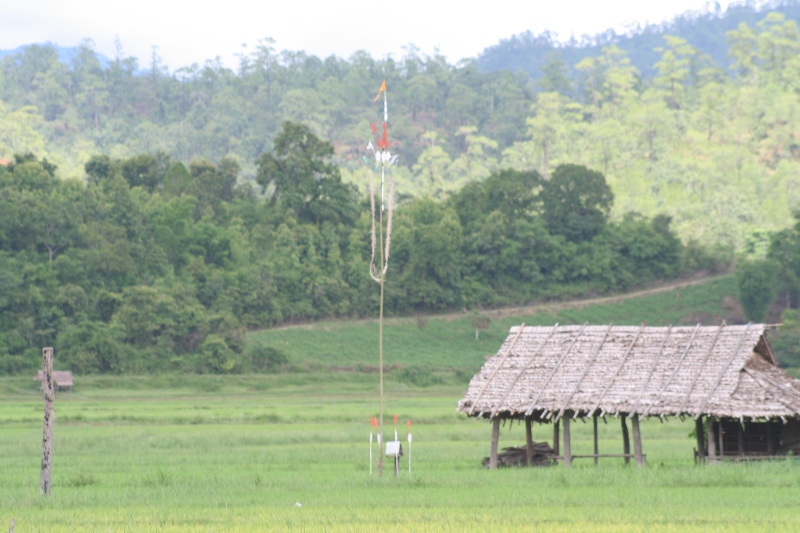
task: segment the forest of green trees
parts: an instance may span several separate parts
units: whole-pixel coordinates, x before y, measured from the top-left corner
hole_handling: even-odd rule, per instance
[[[56,166],[32,155],[18,156],[6,167],[0,167],[0,373],[17,373],[35,368],[41,345],[55,345],[61,364],[79,372],[154,372],[158,371],[229,372],[267,369],[285,361],[275,348],[243,345],[245,329],[320,318],[373,316],[377,311],[378,287],[368,275],[371,224],[367,197],[341,179],[339,168],[331,163],[332,145],[316,137],[307,126],[286,122],[275,141],[275,149],[258,159],[255,184],[236,182],[240,167],[228,157],[215,163],[199,158],[187,166],[160,153],[120,159],[94,155],[85,165],[87,180],[59,179]],[[671,230],[666,215],[648,219],[632,213],[617,221],[608,219],[615,198],[601,173],[576,165],[564,164],[554,168],[546,181],[535,171],[504,170],[470,183],[444,201],[422,198],[405,200],[395,211],[387,312],[398,313],[508,304],[543,298],[609,291],[718,265],[699,248],[686,248]]]
[[[331,141],[344,181],[363,187],[367,177],[361,158],[377,109],[371,100],[384,77],[389,87],[390,133],[400,158],[397,170],[399,195],[443,199],[446,194],[502,168],[537,171],[544,176],[559,163],[581,164],[604,173],[617,199],[611,216],[617,220],[631,210],[652,218],[659,213],[670,215],[680,238],[743,249],[757,232],[779,230],[791,224],[791,214],[800,204],[800,186],[796,138],[799,123],[800,41],[796,23],[772,12],[756,23],[728,31],[729,64],[717,65],[681,38],[666,36],[659,47],[654,77],[643,78],[624,52],[613,44],[571,66],[552,59],[537,83],[524,74],[505,71],[481,72],[473,59],[449,65],[442,56],[425,56],[410,46],[404,58],[375,60],[365,53],[322,59],[299,52],[276,52],[269,39],[241,55],[237,69],[227,69],[216,60],[169,73],[155,54],[147,67],[120,51],[104,68],[88,41],[70,64],[60,63],[52,46],[33,45],[0,61],[0,158],[30,152],[54,162],[64,177],[84,178],[84,164],[97,152],[119,159],[160,151],[187,164],[197,158],[234,159],[241,167],[240,181],[254,180],[256,159],[269,150],[285,120],[306,124],[318,137]]]
[[[386,308],[392,314],[506,304],[629,288],[650,281],[727,267],[734,252],[740,256],[739,285],[747,314],[759,321],[776,297],[796,308],[800,283],[800,230],[788,230],[800,205],[800,35],[796,23],[772,12],[752,27],[744,24],[727,33],[731,64],[719,67],[680,37],[665,36],[651,78],[643,77],[620,48],[612,45],[570,67],[552,59],[540,81],[506,71],[481,72],[472,60],[453,65],[410,48],[401,60],[376,60],[361,52],[346,60],[275,51],[269,39],[242,56],[235,72],[215,61],[169,73],[155,54],[145,72],[121,51],[105,68],[88,41],[70,65],[59,62],[54,47],[34,45],[0,61],[0,157],[10,162],[0,168],[0,373],[27,372],[37,365],[41,345],[55,345],[61,363],[79,372],[231,372],[269,369],[286,361],[278,349],[244,344],[245,330],[319,318],[371,316],[377,312],[377,287],[368,276],[370,221],[366,190],[372,171],[362,162],[371,124],[381,113],[372,101],[381,79],[388,80],[392,150],[402,157],[395,168],[398,198]]]

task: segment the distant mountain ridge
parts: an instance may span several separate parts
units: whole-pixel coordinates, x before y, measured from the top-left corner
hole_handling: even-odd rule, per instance
[[[529,75],[531,79],[537,80],[543,76],[542,68],[552,60],[562,60],[570,72],[574,72],[574,65],[586,57],[595,57],[600,55],[604,47],[614,44],[627,53],[632,63],[646,79],[654,74],[653,66],[659,59],[661,54],[653,49],[664,46],[664,35],[674,35],[682,38],[702,53],[707,54],[718,67],[727,68],[730,63],[725,33],[736,28],[742,21],[753,28],[769,12],[782,13],[788,20],[800,20],[800,0],[776,0],[764,2],[746,0],[728,6],[723,12],[718,3],[707,3],[705,10],[689,11],[661,24],[649,24],[643,27],[636,27],[621,35],[610,29],[594,35],[583,35],[580,40],[573,38],[565,42],[559,41],[557,35],[547,30],[537,35],[529,30],[502,40],[497,44],[484,49],[476,58],[477,67],[484,72],[507,70],[513,72],[521,71]],[[22,54],[28,46],[49,46],[56,50],[60,62],[70,65],[80,50],[79,46],[67,47],[48,42],[24,45],[5,50],[0,49],[0,61],[6,56]],[[110,61],[105,55],[95,52],[102,67],[106,69]]]
[[[80,50],[80,46],[67,47],[56,45],[58,44],[47,42],[49,43],[33,43],[19,46],[13,49],[0,50],[0,60],[7,56],[12,56],[24,53],[25,49],[31,46],[47,46],[51,47],[56,51],[59,61],[67,65],[71,64],[74,59],[78,54]],[[97,58],[103,68],[107,68],[110,61],[107,57],[99,53],[95,52]]]
[[[514,72],[523,71],[535,80],[543,76],[542,68],[551,60],[561,60],[572,71],[576,63],[587,57],[599,56],[603,47],[614,44],[627,53],[632,63],[645,78],[654,75],[653,66],[659,59],[661,54],[653,50],[664,45],[663,35],[672,35],[681,37],[701,52],[710,56],[717,66],[727,68],[730,63],[725,34],[743,22],[753,27],[769,12],[777,12],[792,20],[800,20],[800,0],[781,0],[769,2],[757,2],[749,1],[732,4],[723,12],[718,3],[708,4],[705,10],[687,12],[667,22],[634,29],[626,34],[617,34],[613,29],[593,36],[584,35],[579,42],[574,38],[566,42],[559,42],[555,34],[546,31],[538,35],[528,31],[503,40],[480,53],[477,59],[477,65],[483,72],[503,70]]]

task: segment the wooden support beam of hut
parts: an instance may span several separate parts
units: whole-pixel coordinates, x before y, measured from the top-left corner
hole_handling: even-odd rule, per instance
[[[722,420],[717,421],[718,431],[718,450],[719,456],[721,459],[724,455],[724,443],[723,438],[724,436]]]
[[[621,420],[621,425],[623,441],[623,452],[625,455],[624,464],[628,465],[630,461],[629,455],[630,453],[630,444],[628,428],[626,420],[626,415],[622,414],[620,418]]]
[[[593,415],[593,452],[595,456],[594,459],[595,466],[599,465],[599,460],[598,453],[599,455],[598,438],[598,417]]]
[[[571,444],[570,423],[570,417],[568,413],[567,416],[563,417],[564,427],[564,433],[563,437],[564,441],[564,462],[565,466],[570,467],[572,466]]]
[[[492,469],[497,469],[497,454],[499,437],[500,429],[500,423],[501,421],[499,417],[495,417],[493,420],[492,434],[490,455],[489,468]]]
[[[715,424],[713,417],[709,416],[706,419],[707,445],[708,450],[707,455],[707,461],[713,460],[717,456],[716,447]]]
[[[526,417],[525,422],[526,448],[526,465],[530,467],[532,463],[533,455],[532,425],[532,421],[531,417]]]
[[[553,445],[554,455],[559,456],[560,454],[560,421],[555,421],[553,425]]]
[[[706,454],[705,450],[704,427],[702,417],[695,420],[695,429],[697,445],[697,461],[702,461]]]
[[[637,466],[640,467],[644,466],[644,457],[642,451],[642,445],[640,429],[639,424],[639,417],[636,413],[632,418],[632,425],[634,444],[634,453]]]

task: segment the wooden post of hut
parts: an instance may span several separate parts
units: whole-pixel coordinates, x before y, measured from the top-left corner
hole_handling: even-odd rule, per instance
[[[556,457],[558,457],[560,453],[560,421],[555,421],[553,425],[553,452]]]
[[[532,464],[533,454],[532,426],[531,417],[526,417],[525,420],[526,449],[526,464],[529,468]]]
[[[593,417],[593,446],[594,462],[595,466],[599,466],[599,459],[598,454],[599,456],[598,435],[598,418],[595,414]]]
[[[702,461],[706,454],[705,451],[704,432],[704,428],[702,416],[701,416],[696,419],[695,424],[695,429],[697,446],[696,457],[696,463]]]
[[[637,466],[640,467],[644,466],[644,459],[642,447],[641,436],[639,424],[639,417],[636,413],[632,418],[632,424],[634,444],[634,453]]]
[[[40,490],[42,494],[49,495],[51,490],[52,453],[53,439],[54,413],[54,390],[52,370],[53,347],[43,348],[42,357],[42,366],[43,374],[42,385],[44,400],[44,412],[43,433]]]
[[[707,462],[712,460],[717,456],[716,449],[715,423],[713,417],[709,416],[706,418],[707,444]]]
[[[568,410],[563,417],[564,425],[564,463],[566,467],[572,467],[571,441],[570,426],[570,416],[571,414]]]
[[[621,425],[623,441],[624,464],[627,465],[630,463],[630,459],[628,456],[630,453],[630,444],[628,428],[626,420],[626,415],[622,414],[620,417],[621,421]]]
[[[495,417],[493,420],[492,436],[491,443],[489,466],[490,469],[497,469],[497,455],[499,437],[500,429],[500,422],[501,422],[499,417]]]

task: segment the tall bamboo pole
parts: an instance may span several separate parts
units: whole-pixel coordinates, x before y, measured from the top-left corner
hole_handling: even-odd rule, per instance
[[[385,282],[384,263],[383,240],[383,189],[382,192],[382,204],[379,213],[379,228],[380,273],[380,300],[379,323],[379,394],[380,398],[379,403],[379,428],[378,432],[379,436],[379,448],[377,468],[377,476],[382,478],[383,461],[385,445],[383,437],[384,394],[383,357],[383,326],[384,304],[384,288]],[[382,164],[382,185],[384,177],[384,168]]]
[[[370,261],[370,275],[380,286],[379,333],[379,401],[378,444],[379,454],[377,462],[377,476],[382,478],[383,462],[385,451],[385,444],[383,436],[384,395],[383,332],[385,294],[385,277],[388,264],[393,206],[393,184],[391,172],[389,176],[390,180],[387,203],[385,187],[386,170],[395,160],[397,156],[392,157],[388,149],[389,144],[387,134],[388,110],[385,80],[375,100],[383,93],[384,106],[383,121],[383,136],[380,140],[376,139],[378,146],[377,152],[370,142],[367,148],[372,150],[381,170],[381,185],[379,214],[377,218],[379,227],[379,239],[377,251],[380,256],[377,267],[374,258],[376,249],[375,234],[375,189],[370,185],[372,224],[372,257]],[[387,225],[384,231],[383,214],[386,206],[388,202],[388,210]],[[373,123],[373,130],[377,135],[377,131]]]

